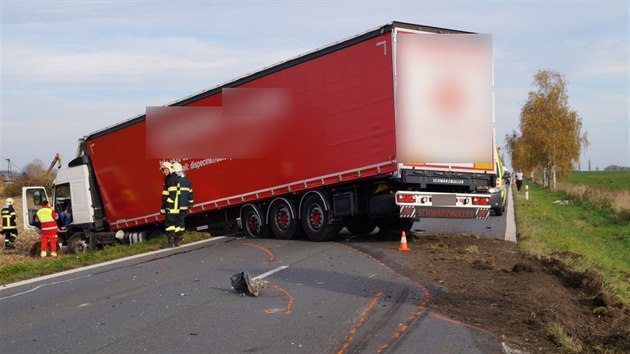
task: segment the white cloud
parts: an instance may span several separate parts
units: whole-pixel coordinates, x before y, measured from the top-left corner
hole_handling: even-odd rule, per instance
[[[628,39],[626,34],[626,38],[606,38],[590,41],[570,41],[568,44],[571,49],[571,56],[575,59],[568,62],[569,72],[570,77],[574,80],[583,82],[589,80],[598,81],[610,80],[619,82],[623,85],[627,85],[628,81]]]
[[[244,67],[253,69],[264,64],[268,64],[286,54],[287,50],[265,51],[260,47],[245,55],[244,50],[213,45],[194,38],[168,37],[150,38],[127,37],[121,40],[117,46],[101,48],[62,48],[31,46],[24,44],[7,43],[5,47],[3,85],[21,87],[32,85],[112,85],[116,86],[129,85],[143,86],[149,83],[164,83],[170,79],[175,84],[185,85],[200,77],[216,78],[223,76],[228,72]]]

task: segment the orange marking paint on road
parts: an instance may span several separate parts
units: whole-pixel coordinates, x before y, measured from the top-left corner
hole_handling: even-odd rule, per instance
[[[381,353],[390,346],[387,344],[385,344],[381,346],[381,347],[375,352],[379,354]]]
[[[433,313],[431,314],[436,318],[443,320],[447,322],[474,329],[485,333],[489,333],[487,330],[471,325],[461,322]]]
[[[348,347],[350,343],[353,339],[354,335],[367,319],[367,317],[371,311],[377,303],[382,295],[381,291],[374,296],[372,300],[365,309],[360,316],[359,320],[355,326],[355,327],[351,329],[348,336],[341,349],[336,354],[342,354],[344,350]]]
[[[276,289],[281,292],[288,298],[288,302],[285,311],[281,312],[274,311],[268,310],[264,310],[265,315],[266,314],[278,314],[287,315],[291,314],[292,310],[293,298],[288,291],[284,289],[277,285],[271,285],[271,287]]]
[[[392,334],[391,340],[396,340],[402,336],[402,332],[405,332],[416,319],[425,312],[426,306],[430,300],[431,296],[429,289],[420,282],[412,280],[412,279],[396,271],[381,261],[370,255],[346,245],[348,247],[354,251],[357,252],[374,261],[385,268],[386,270],[395,275],[402,278],[414,286],[418,287],[423,292],[424,296],[423,300],[420,304],[414,305],[420,310],[407,317],[407,320],[405,324],[401,325],[401,329]],[[380,353],[384,350],[389,347],[389,344],[385,344],[376,351]]]
[[[269,250],[259,245],[252,243],[244,243],[241,245],[253,247],[258,249],[266,253],[269,257],[269,259],[264,263],[270,263],[275,262],[276,259],[274,254]]]

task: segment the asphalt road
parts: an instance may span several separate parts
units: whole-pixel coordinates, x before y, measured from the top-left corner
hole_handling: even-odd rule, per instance
[[[0,351],[10,353],[60,352],[69,353],[129,353],[133,352],[182,353],[204,352],[213,353],[496,353],[501,352],[500,344],[487,333],[427,310],[423,305],[440,290],[410,277],[363,251],[351,241],[316,243],[305,241],[259,240],[228,237],[214,239],[54,276],[16,284],[0,289]],[[270,284],[259,297],[241,296],[231,288],[229,276],[247,270],[252,277],[260,276]]]
[[[451,219],[429,218],[424,218],[414,224],[412,231],[419,235],[434,233],[459,234],[472,234],[484,237],[498,238],[516,242],[514,213],[513,206],[513,201],[511,188],[508,188],[508,202],[506,210],[501,216],[491,216],[486,219]]]

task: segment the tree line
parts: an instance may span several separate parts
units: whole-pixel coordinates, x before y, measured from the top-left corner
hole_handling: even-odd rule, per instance
[[[37,159],[29,163],[23,168],[21,173],[13,178],[9,183],[4,182],[4,189],[1,194],[5,197],[14,197],[21,196],[22,191],[22,187],[29,186],[42,186],[46,187],[47,191],[50,192],[56,175],[56,169],[51,170],[48,176],[46,176],[46,171],[47,169],[42,161]]]

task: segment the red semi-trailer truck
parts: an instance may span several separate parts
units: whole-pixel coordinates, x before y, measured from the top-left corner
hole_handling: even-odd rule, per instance
[[[161,161],[179,161],[193,185],[195,203],[187,218],[187,228],[215,232],[242,229],[251,237],[293,238],[301,234],[314,241],[330,240],[344,227],[354,233],[369,233],[376,228],[408,231],[419,217],[488,218],[491,186],[496,185],[491,47],[489,36],[413,24],[394,22],[264,69],[162,107],[168,114],[155,124],[149,109],[143,114],[80,138],[78,155],[58,172],[53,195],[55,206],[71,204],[72,224],[59,235],[72,251],[120,242],[137,242],[159,232],[163,218],[159,213],[163,179],[159,168]],[[29,188],[24,190],[24,220],[28,225],[46,192],[40,188]],[[269,106],[291,112],[278,120],[256,112]],[[156,132],[177,135],[180,139],[161,145]],[[186,114],[199,107],[194,122],[187,118],[178,119],[178,112]],[[242,107],[245,101],[249,106],[246,116],[229,113]],[[286,99],[280,103],[274,98],[279,91]],[[205,124],[229,121],[234,124]]]

